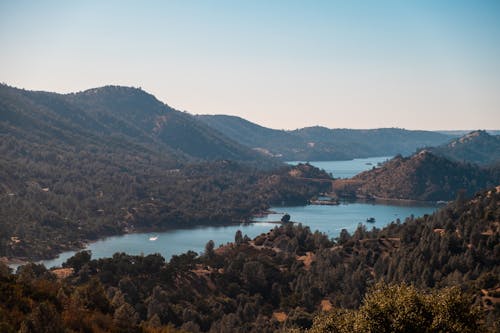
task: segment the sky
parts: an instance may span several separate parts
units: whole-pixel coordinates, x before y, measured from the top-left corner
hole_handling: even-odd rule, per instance
[[[0,0],[0,81],[20,88],[68,93],[111,84],[140,87],[174,108],[196,114],[225,114],[239,116],[264,126],[279,129],[291,129],[317,125],[333,128],[366,128],[393,127],[436,130],[453,129],[500,129],[500,0],[426,0],[390,1],[386,0],[304,1],[255,0],[209,1],[103,1],[54,1]]]

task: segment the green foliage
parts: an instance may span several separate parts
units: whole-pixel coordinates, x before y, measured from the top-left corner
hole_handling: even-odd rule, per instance
[[[91,251],[80,251],[66,261],[62,266],[65,267],[70,267],[74,269],[75,271],[79,271],[82,267],[90,261],[91,257]]]
[[[315,319],[313,326],[307,333],[336,332],[340,333],[361,332],[385,332],[389,333],[422,332],[465,332],[480,332],[484,330],[481,323],[481,316],[479,310],[472,305],[471,299],[462,294],[458,288],[449,288],[429,293],[425,293],[412,286],[404,285],[397,285],[377,284],[367,293],[359,310],[355,311],[348,311],[336,309],[329,314],[320,316]]]

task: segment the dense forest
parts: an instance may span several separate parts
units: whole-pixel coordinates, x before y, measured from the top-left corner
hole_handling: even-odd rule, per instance
[[[253,215],[265,211],[272,204],[305,204],[312,196],[331,187],[328,183],[310,182],[290,175],[291,167],[285,167],[272,171],[265,171],[228,161],[209,162],[187,165],[182,168],[161,171],[149,166],[139,170],[133,164],[116,163],[108,163],[104,160],[94,160],[85,153],[79,153],[72,161],[67,153],[61,164],[72,165],[70,168],[47,165],[43,163],[19,165],[19,167],[0,168],[1,177],[8,180],[12,190],[3,195],[0,205],[0,256],[36,259],[54,256],[63,250],[81,247],[83,241],[94,240],[110,235],[143,230],[162,230],[179,226],[228,224],[248,221]],[[310,171],[315,178],[320,174],[328,180],[329,176],[310,166],[303,165],[296,167],[306,176]]]
[[[223,115],[199,115],[195,117],[241,144],[273,157],[288,161],[347,160],[358,158],[378,156],[393,156],[399,154],[411,154],[419,148],[444,144],[455,136],[429,131],[414,131],[396,128],[384,128],[364,130],[346,129],[331,129],[319,126],[303,128],[291,131],[277,130],[260,126],[238,117]]]
[[[453,200],[459,195],[472,196],[475,192],[485,188],[495,186],[500,183],[500,168],[496,166],[487,168],[478,166],[474,164],[452,161],[444,157],[438,156],[427,150],[423,150],[409,157],[403,157],[399,155],[380,166],[361,173],[350,179],[344,180],[340,179],[335,182],[334,189],[339,196],[348,197],[413,200],[424,201],[446,201]]]
[[[134,256],[118,253],[111,258],[92,260],[90,252],[80,252],[65,263],[64,268],[49,272],[43,266],[32,264],[21,267],[16,275],[10,274],[5,266],[1,266],[0,289],[0,326],[6,332],[67,332],[173,332],[177,329],[190,332],[272,332],[276,330],[320,332],[399,332],[416,331],[439,332],[464,332],[499,331],[500,325],[500,187],[478,194],[469,202],[460,198],[431,215],[394,222],[382,229],[368,230],[363,224],[351,235],[344,229],[336,241],[299,224],[285,223],[252,240],[237,232],[234,243],[218,248],[209,240],[203,254],[188,252],[166,262],[160,255]]]
[[[0,222],[0,256],[34,259],[52,256],[67,249],[80,247],[83,241],[141,229],[159,229],[198,224],[223,224],[240,222],[265,209],[272,203],[305,203],[311,197],[324,189],[325,184],[310,182],[289,175],[291,168],[272,161],[234,142],[187,114],[172,109],[140,89],[110,86],[67,95],[22,90],[0,85]],[[302,173],[312,172],[315,177],[330,177],[309,166],[302,165]]]

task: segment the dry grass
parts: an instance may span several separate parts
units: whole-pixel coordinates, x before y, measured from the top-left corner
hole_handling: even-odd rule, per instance
[[[54,275],[56,275],[58,279],[63,279],[68,277],[72,275],[74,272],[73,268],[61,268],[59,269],[55,269],[51,271]]]

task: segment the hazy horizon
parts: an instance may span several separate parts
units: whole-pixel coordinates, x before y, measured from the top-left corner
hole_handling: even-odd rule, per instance
[[[138,86],[174,108],[194,114],[222,114],[238,116],[263,126],[278,129],[293,129],[317,125],[332,128],[350,128],[361,129],[389,127],[442,131],[449,130],[500,129],[500,1],[378,1],[319,1],[311,2],[289,1],[261,1],[234,3],[229,1],[149,1],[145,2],[119,1],[73,3],[60,1],[26,1],[0,2],[0,42],[4,49],[0,56],[0,81],[20,88],[68,93],[106,85]]]

